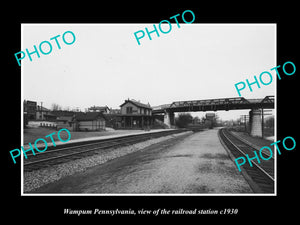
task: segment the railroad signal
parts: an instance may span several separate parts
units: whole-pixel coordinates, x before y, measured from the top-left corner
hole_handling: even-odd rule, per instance
[[[241,121],[243,121],[245,128],[245,132],[247,132],[247,119],[249,122],[249,115],[241,115],[240,118],[241,116]]]

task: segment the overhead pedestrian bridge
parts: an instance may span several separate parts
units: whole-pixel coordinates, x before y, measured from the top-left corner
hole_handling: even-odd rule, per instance
[[[273,109],[274,107],[274,96],[267,96],[262,99],[246,99],[242,97],[229,98],[211,99],[202,100],[180,101],[176,101],[170,104],[161,105],[153,108],[152,114],[159,114],[169,112],[185,112],[208,111],[212,111],[227,110],[225,111],[233,110],[252,109],[256,108]]]
[[[261,126],[261,118],[260,120],[261,113],[261,109],[273,109],[275,105],[275,100],[274,96],[268,96],[258,99],[245,99],[244,97],[226,98],[200,100],[176,101],[170,104],[161,105],[156,107],[153,107],[152,114],[164,114],[164,123],[169,127],[173,127],[175,118],[174,113],[177,112],[187,112],[210,111],[216,111],[223,110],[227,111],[232,110],[239,110],[250,109],[250,121],[253,126],[252,131],[253,129],[252,136],[262,136],[261,127],[259,130],[259,126]]]

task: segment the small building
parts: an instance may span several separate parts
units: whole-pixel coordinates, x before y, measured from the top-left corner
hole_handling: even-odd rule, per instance
[[[138,101],[131,99],[127,99],[121,106],[120,104],[121,112],[121,128],[129,128],[138,129],[149,128],[150,125],[152,125],[152,109],[149,103],[148,104],[144,104]]]
[[[215,126],[216,116],[215,118],[215,113],[206,113],[205,118],[206,116],[205,121],[205,126],[211,129]]]
[[[61,116],[57,117],[55,121],[56,121],[57,129],[58,130],[63,129],[61,128],[65,128],[71,131],[75,130],[74,129],[73,122],[74,124],[73,120],[74,116]]]
[[[73,118],[72,122],[73,130],[76,131],[98,131],[105,130],[105,127],[106,123],[105,118],[102,112],[77,112]]]

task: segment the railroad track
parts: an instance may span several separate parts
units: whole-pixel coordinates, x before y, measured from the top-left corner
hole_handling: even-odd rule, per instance
[[[272,158],[266,161],[261,159],[259,164],[255,158],[251,161],[253,165],[252,168],[249,164],[248,161],[241,167],[242,173],[255,193],[274,193],[274,185],[275,181],[274,176],[274,158]],[[232,133],[225,129],[220,129],[219,134],[220,138],[235,159],[242,156],[246,158],[246,153],[251,158],[255,156],[253,152],[258,150],[254,148],[245,142],[233,135]],[[268,158],[269,156],[267,154],[263,157]],[[263,151],[262,154],[265,154]]]
[[[38,152],[37,151],[35,155],[27,153],[28,158],[24,160],[24,171],[31,171],[62,163],[65,162],[85,157],[90,156],[99,152],[100,151],[108,151],[112,148],[125,146],[130,145],[141,142],[151,139],[179,133],[187,130],[169,130],[171,131],[166,131],[154,133],[148,133],[137,135],[133,135],[113,138],[105,140],[92,141],[84,143],[81,142],[77,143],[68,144],[49,148],[44,152]]]

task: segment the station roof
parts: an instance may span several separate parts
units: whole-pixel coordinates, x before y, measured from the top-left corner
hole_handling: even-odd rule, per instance
[[[129,102],[136,106],[140,108],[152,109],[149,103],[148,104],[144,104],[140,102],[133,99],[127,99],[129,100],[125,100],[125,102],[119,106],[121,107],[128,103]]]

